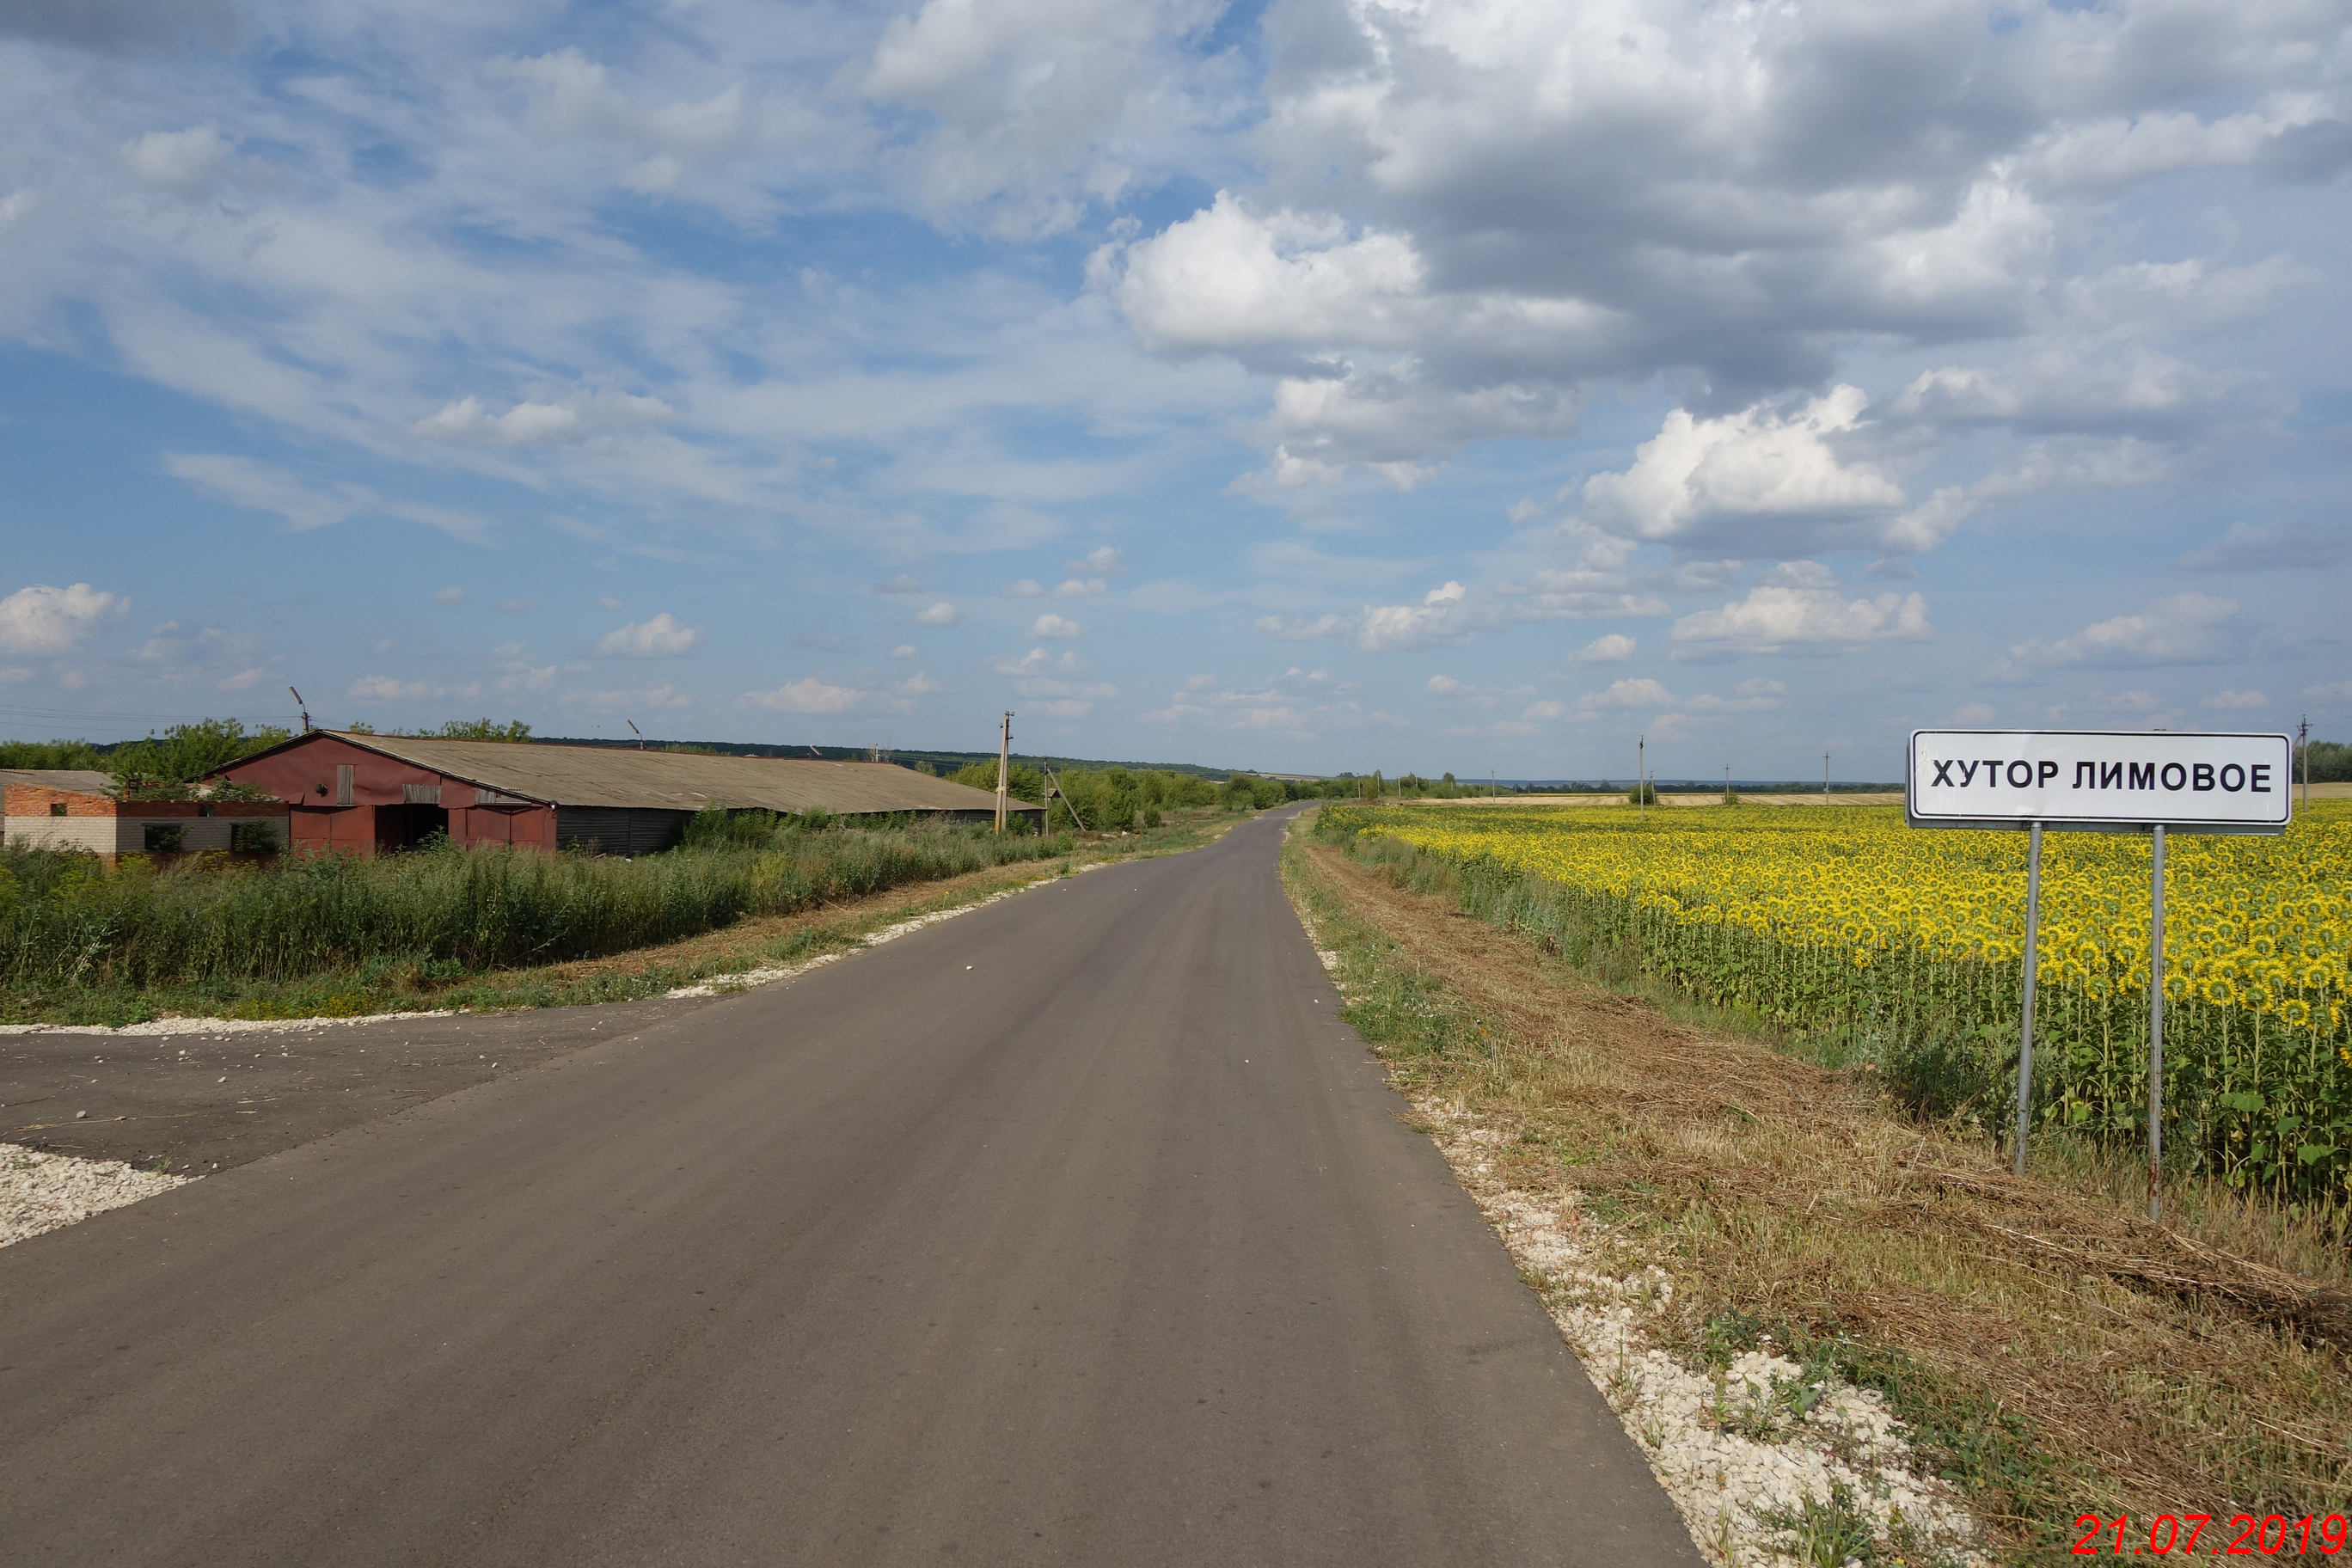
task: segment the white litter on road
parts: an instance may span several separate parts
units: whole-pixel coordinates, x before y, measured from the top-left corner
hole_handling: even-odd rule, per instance
[[[118,1161],[89,1161],[0,1142],[0,1247],[184,1184],[192,1178],[135,1169]]]

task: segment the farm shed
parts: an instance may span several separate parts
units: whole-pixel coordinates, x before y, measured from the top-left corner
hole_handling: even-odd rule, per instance
[[[115,781],[105,773],[78,770],[0,770],[0,811],[5,811],[4,841],[11,847],[89,851],[110,862],[126,854],[172,855],[207,852],[275,853],[289,844],[289,808],[277,801],[121,800],[114,796]]]
[[[912,814],[962,821],[993,820],[994,795],[887,763],[730,756],[530,742],[395,737],[317,730],[228,766],[217,775],[269,792],[291,806],[295,844],[371,855],[412,846],[438,831],[458,844],[509,843],[550,850],[576,846],[629,856],[675,846],[693,813],[707,806],[797,814],[815,809],[844,816]]]

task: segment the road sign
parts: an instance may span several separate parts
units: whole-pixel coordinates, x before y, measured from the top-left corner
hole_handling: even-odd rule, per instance
[[[2263,835],[2283,833],[2292,815],[2288,787],[2292,746],[2284,734],[1966,730],[1920,730],[1912,734],[1906,792],[1906,819],[1917,827],[2023,827],[2037,822],[2054,828],[2138,831],[2160,826],[2178,831]]]
[[[2165,858],[2167,830],[2210,834],[2283,835],[2291,818],[2291,741],[2284,734],[1969,730],[1921,730],[1912,733],[1906,784],[1906,818],[1913,827],[2030,829],[2013,1158],[2016,1174],[2024,1175],[2030,1131],[2042,853],[2045,827],[2095,831],[2148,831],[2152,837],[2149,952],[2148,1174],[2150,1218],[2160,1215],[2163,1094]]]

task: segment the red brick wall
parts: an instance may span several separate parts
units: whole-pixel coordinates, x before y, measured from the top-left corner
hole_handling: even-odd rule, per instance
[[[10,784],[5,788],[5,808],[0,815],[18,816],[43,816],[52,815],[52,806],[59,802],[67,805],[68,816],[117,816],[119,803],[110,797],[56,790],[41,786]]]
[[[120,801],[110,796],[58,790],[44,786],[12,784],[0,792],[0,816],[5,816],[8,841],[93,852],[110,861],[120,854],[141,853],[144,824],[217,819],[221,822],[288,817],[289,808],[277,801]],[[185,835],[190,841],[183,851],[160,853],[227,853],[231,841],[227,828],[208,824]],[[281,833],[281,841],[291,841],[291,833]]]

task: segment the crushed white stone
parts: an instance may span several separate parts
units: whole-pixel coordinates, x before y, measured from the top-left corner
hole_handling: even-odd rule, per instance
[[[1684,1517],[1701,1552],[1722,1568],[1800,1568],[1801,1560],[1780,1550],[1787,1537],[1760,1516],[1828,1502],[1833,1484],[1845,1486],[1883,1544],[1900,1522],[1944,1560],[1970,1568],[1989,1568],[1976,1524],[1948,1488],[1916,1467],[1901,1428],[1877,1394],[1825,1377],[1811,1384],[1804,1366],[1762,1349],[1742,1354],[1721,1374],[1688,1367],[1652,1343],[1648,1326],[1664,1316],[1674,1299],[1670,1277],[1654,1266],[1625,1266],[1617,1236],[1581,1211],[1576,1193],[1550,1198],[1503,1187],[1494,1178],[1493,1149],[1509,1135],[1475,1125],[1459,1105],[1416,1099],[1416,1112],[1435,1129],[1439,1145],[1521,1269],[1554,1287],[1552,1316]],[[1791,1398],[1818,1388],[1810,1408],[1798,1415]]]
[[[283,1019],[248,1019],[165,1017],[119,1026],[83,1025],[30,1024],[0,1025],[0,1036],[53,1033],[130,1037],[152,1037],[199,1034],[261,1034],[309,1031],[330,1026],[355,1026],[457,1016],[453,1009],[437,1009],[380,1014]]]
[[[795,964],[761,967],[719,976],[665,993],[671,999],[688,999],[731,994],[786,980],[851,955],[838,952],[816,956]],[[879,929],[862,939],[861,947],[871,948],[1014,896],[1044,883],[1062,879],[1057,874],[1003,889],[964,905],[929,912]],[[1098,864],[1076,868],[1070,876],[1097,868]]]
[[[191,1177],[140,1171],[120,1162],[85,1160],[0,1142],[0,1246],[6,1246],[187,1184]]]

